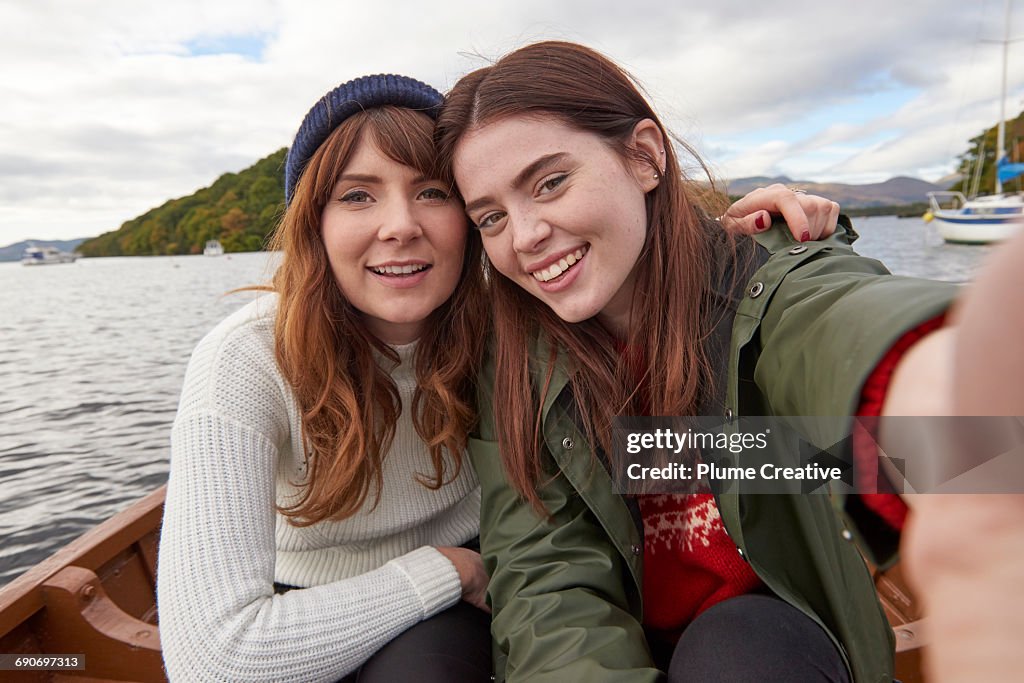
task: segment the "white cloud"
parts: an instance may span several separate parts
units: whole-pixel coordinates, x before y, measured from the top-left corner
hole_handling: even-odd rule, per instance
[[[817,180],[881,179],[895,174],[938,174],[996,114],[998,48],[977,41],[1001,36],[1002,2],[868,0],[852,3],[788,0],[772,3],[743,1],[705,2],[496,0],[490,3],[339,2],[335,0],[101,1],[0,3],[0,176],[0,244],[28,237],[71,237],[107,231],[151,207],[209,184],[222,172],[235,171],[287,144],[309,106],[328,89],[347,79],[370,72],[392,71],[411,74],[444,89],[482,61],[532,40],[553,37],[583,42],[612,55],[643,81],[669,124],[706,153],[719,171],[727,176],[788,174]],[[1024,68],[1011,68],[1011,114],[1016,114],[1024,88]],[[217,43],[246,46],[242,54],[191,54]]]

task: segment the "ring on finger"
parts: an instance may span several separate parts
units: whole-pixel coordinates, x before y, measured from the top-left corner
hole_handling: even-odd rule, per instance
[[[799,188],[790,187],[787,189],[789,189],[795,194],[807,194],[806,190]]]

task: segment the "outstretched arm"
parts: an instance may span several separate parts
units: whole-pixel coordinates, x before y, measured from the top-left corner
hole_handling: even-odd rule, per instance
[[[1016,680],[1024,666],[1024,654],[1019,645],[1019,635],[1024,629],[1024,599],[1020,598],[1020,586],[1024,584],[1024,495],[1019,494],[915,495],[913,516],[904,534],[902,550],[908,576],[924,602],[931,643],[925,654],[929,681]],[[1014,416],[1017,421],[1024,413],[1024,356],[1020,340],[1024,330],[1024,234],[999,249],[962,298],[952,315],[954,326],[943,336],[931,335],[931,348],[921,348],[902,371],[891,409],[905,412],[913,409],[913,402],[932,392],[941,395],[931,414]]]

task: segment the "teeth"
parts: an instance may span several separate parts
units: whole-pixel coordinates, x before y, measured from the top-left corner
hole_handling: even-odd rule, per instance
[[[538,281],[545,282],[549,281],[559,276],[581,259],[588,249],[587,247],[582,247],[572,253],[567,255],[555,263],[551,264],[548,268],[534,272],[533,275]]]
[[[372,271],[379,274],[400,275],[406,275],[426,269],[428,266],[424,264],[418,264],[414,265],[394,266],[389,265],[376,267],[371,267]]]

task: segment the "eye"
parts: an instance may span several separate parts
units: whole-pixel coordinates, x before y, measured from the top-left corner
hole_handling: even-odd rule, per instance
[[[488,213],[481,217],[479,221],[474,221],[473,223],[475,228],[482,230],[494,227],[504,219],[506,215],[506,212],[497,211]]]
[[[339,200],[339,202],[357,204],[368,203],[371,199],[370,195],[365,190],[353,190],[344,194]]]
[[[418,198],[434,202],[445,202],[450,198],[450,194],[439,188],[432,187],[423,190],[419,195]]]
[[[567,178],[569,174],[561,174],[547,178],[542,181],[537,192],[540,194],[545,194],[555,191]]]

